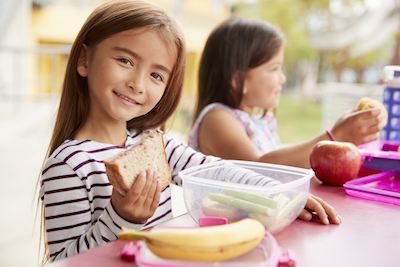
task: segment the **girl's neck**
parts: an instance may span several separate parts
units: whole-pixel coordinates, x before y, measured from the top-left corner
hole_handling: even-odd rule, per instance
[[[251,116],[253,116],[254,112],[254,107],[247,106],[241,103],[239,106],[239,109],[247,113]]]
[[[93,141],[101,143],[111,144],[121,146],[125,146],[125,144],[127,137],[126,123],[122,122],[114,123],[116,124],[111,125],[104,123],[95,123],[89,119],[78,131],[73,138],[76,140],[83,140],[87,139]]]

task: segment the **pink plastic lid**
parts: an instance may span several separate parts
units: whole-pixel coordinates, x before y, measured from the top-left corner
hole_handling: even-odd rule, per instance
[[[358,146],[358,148],[362,158],[364,159],[363,167],[370,169],[376,170],[387,171],[400,171],[400,152],[398,152],[400,144],[400,141],[388,140],[377,140]]]
[[[367,176],[357,179],[346,182],[343,186],[347,194],[357,197],[376,201],[400,205],[400,172],[394,171],[389,172],[383,172]]]

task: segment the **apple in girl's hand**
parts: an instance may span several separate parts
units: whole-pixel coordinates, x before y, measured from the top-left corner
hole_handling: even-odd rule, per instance
[[[310,164],[315,173],[316,177],[324,183],[332,185],[342,185],[346,182],[356,178],[359,172],[361,165],[361,158],[359,150],[353,143],[347,142],[332,141],[324,140],[326,141],[321,141],[316,144],[311,151],[310,156]]]

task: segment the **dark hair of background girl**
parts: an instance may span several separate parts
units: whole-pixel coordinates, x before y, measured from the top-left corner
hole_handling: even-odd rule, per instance
[[[219,25],[210,35],[207,41],[201,58],[198,79],[198,100],[194,118],[194,122],[204,107],[211,103],[218,102],[234,108],[238,108],[241,101],[244,81],[246,72],[250,69],[257,67],[271,59],[279,50],[283,46],[284,40],[283,34],[276,28],[267,22],[258,19],[235,17],[231,17]],[[235,82],[235,88],[232,86]]]

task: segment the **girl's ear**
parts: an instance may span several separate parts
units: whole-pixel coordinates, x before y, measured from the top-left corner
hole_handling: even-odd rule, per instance
[[[242,93],[243,95],[247,94],[248,90],[247,87],[246,79],[243,84],[243,88]]]
[[[234,75],[232,75],[231,81],[231,85],[234,90],[238,89],[237,88],[237,81],[239,77],[239,71],[236,71]]]
[[[231,85],[234,90],[238,89],[237,88],[236,79],[235,74],[231,79]]]
[[[88,73],[88,50],[86,45],[84,43],[81,49],[77,65],[77,71],[81,77],[87,77]]]
[[[237,87],[237,81],[242,78],[239,76],[243,74],[242,73],[240,70],[237,70],[235,74],[232,76],[231,83],[233,89],[235,90],[239,89]],[[242,94],[248,93],[247,92],[247,90],[245,80],[244,81],[242,92]]]

